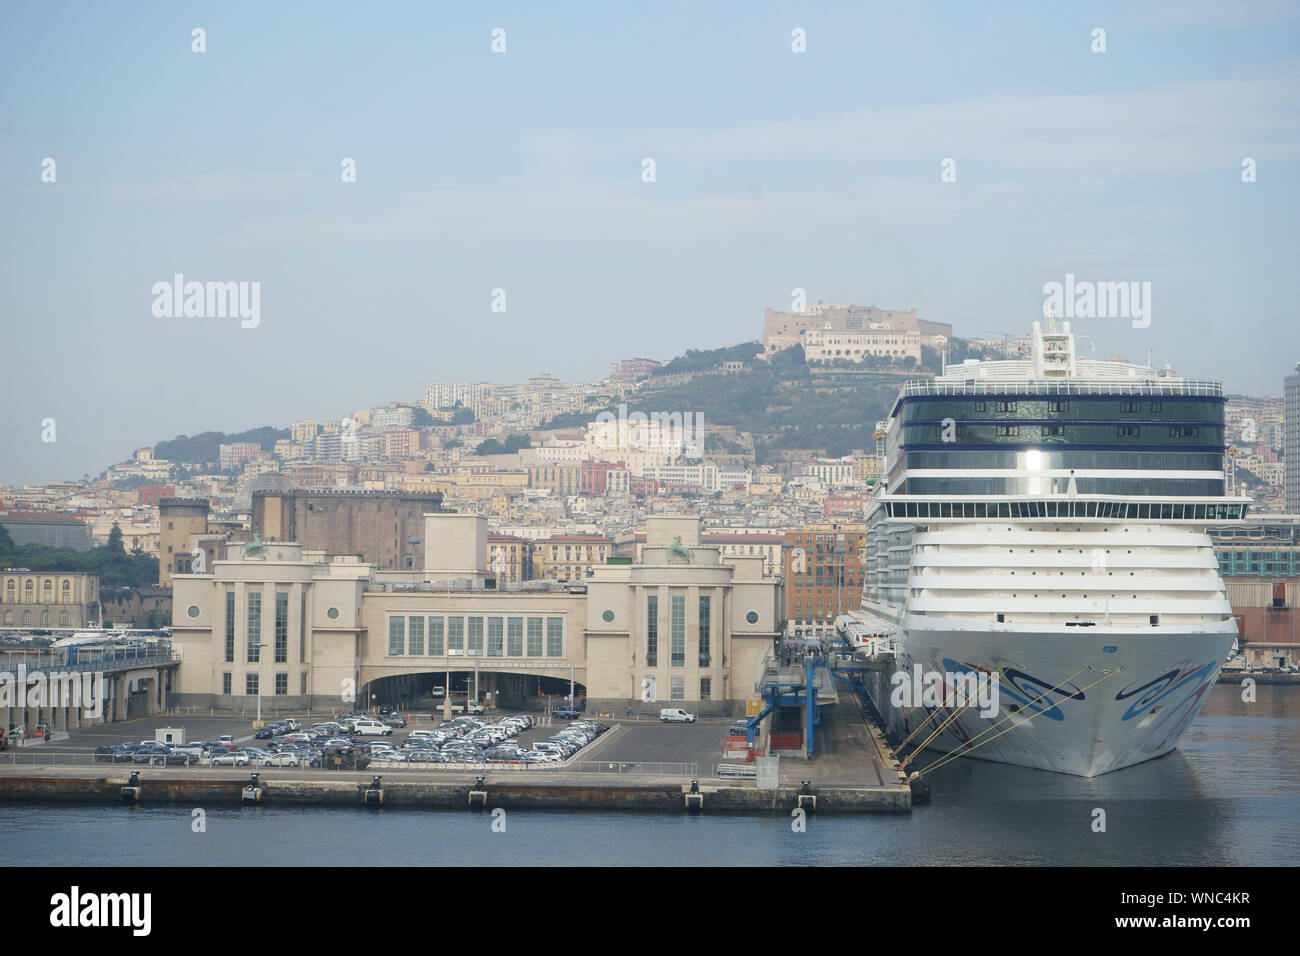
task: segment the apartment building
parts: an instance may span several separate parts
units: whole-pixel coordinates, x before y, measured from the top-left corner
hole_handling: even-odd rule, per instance
[[[836,616],[859,607],[866,572],[861,552],[865,542],[866,526],[864,522],[829,521],[811,523],[789,529],[784,536],[784,617],[794,635],[819,636],[832,633]]]

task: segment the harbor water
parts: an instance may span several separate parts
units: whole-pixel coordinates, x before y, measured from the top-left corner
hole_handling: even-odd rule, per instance
[[[791,816],[518,811],[494,815],[490,812],[451,811],[140,806],[0,805],[0,861],[7,865],[99,866],[106,865],[256,866],[293,865],[934,865],[1294,865],[1300,862],[1300,837],[1294,824],[1300,810],[1300,686],[1258,686],[1254,703],[1243,702],[1241,687],[1219,684],[1174,753],[1139,766],[1089,779],[965,759],[955,761],[930,776],[934,802],[907,815],[809,816],[803,827]]]

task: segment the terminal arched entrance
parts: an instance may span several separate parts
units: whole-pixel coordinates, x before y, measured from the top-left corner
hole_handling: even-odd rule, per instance
[[[522,672],[518,670],[496,671],[482,667],[476,669],[463,667],[459,669],[390,674],[368,678],[363,670],[357,703],[365,709],[397,710],[404,713],[440,713],[448,696],[453,704],[473,700],[483,706],[513,710],[541,710],[568,706],[571,687],[580,707],[586,699],[586,686],[575,678],[571,684],[569,670],[555,670],[548,673]]]

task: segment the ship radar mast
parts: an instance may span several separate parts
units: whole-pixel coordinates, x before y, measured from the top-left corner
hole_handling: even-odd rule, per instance
[[[1033,323],[1035,376],[1041,378],[1057,378],[1074,376],[1077,370],[1076,361],[1075,341],[1068,322],[1064,322],[1059,329],[1051,302],[1044,305],[1044,315],[1046,319],[1046,329],[1037,321]]]

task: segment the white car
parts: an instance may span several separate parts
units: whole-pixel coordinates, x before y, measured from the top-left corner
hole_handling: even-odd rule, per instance
[[[213,756],[209,762],[209,766],[213,767],[226,766],[238,767],[247,766],[250,762],[249,758],[246,754],[232,753],[225,753],[227,754]]]
[[[276,754],[263,758],[260,762],[260,766],[264,767],[273,766],[278,766],[299,767],[301,762],[299,757],[293,754]]]

